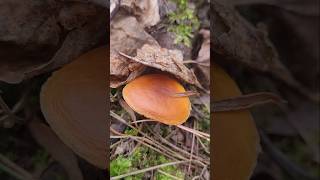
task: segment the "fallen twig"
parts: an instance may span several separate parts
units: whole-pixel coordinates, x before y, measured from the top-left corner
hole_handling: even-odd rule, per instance
[[[319,178],[314,177],[306,172],[298,166],[292,162],[278,149],[273,145],[271,141],[266,134],[262,131],[260,131],[260,134],[262,146],[265,152],[270,155],[271,158],[278,163],[280,167],[281,167],[293,178],[297,180],[316,180]]]
[[[14,177],[20,180],[38,180],[40,179],[36,178],[28,172],[10,160],[4,156],[5,155],[0,154],[0,169],[4,170],[5,171]]]

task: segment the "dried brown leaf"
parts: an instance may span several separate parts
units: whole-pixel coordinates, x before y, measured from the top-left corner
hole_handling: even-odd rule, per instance
[[[27,0],[23,1],[15,0],[2,0],[0,3],[0,68],[0,81],[4,81],[10,83],[18,83],[22,81],[26,72],[30,72],[35,68],[49,61],[49,59],[44,52],[39,52],[40,49],[51,53],[54,49],[54,47],[58,45],[59,41],[61,30],[57,23],[57,19],[52,14],[56,13],[55,7],[56,5],[47,1],[37,1]],[[41,13],[34,13],[41,9]]]
[[[158,44],[149,34],[145,32],[143,28],[136,19],[135,17],[123,15],[121,12],[115,16],[111,24],[110,45],[110,76],[111,74],[110,83],[110,87],[115,88],[120,86],[140,75],[144,69],[145,66],[140,63],[135,62],[128,59],[122,56],[119,56],[118,51],[120,51],[130,55],[136,53],[136,50],[141,47],[146,43],[152,44],[158,47]]]
[[[137,76],[144,70],[145,66],[139,63],[130,60],[120,55],[116,52],[112,50],[110,53],[110,87],[115,88],[116,88],[135,78]]]
[[[102,18],[105,13],[105,9],[87,4],[71,2],[69,3],[63,3],[56,1],[36,1],[28,0],[24,1],[12,0],[5,0],[0,2],[0,49],[0,81],[4,81],[10,83],[19,83],[23,80],[44,73],[48,72],[72,61],[76,57],[88,50],[97,45],[101,40],[106,38],[106,33],[105,29],[107,21],[106,18]]]
[[[138,62],[147,66],[152,67],[158,69],[162,71],[168,72],[176,76],[177,78],[182,80],[188,83],[196,86],[200,88],[202,88],[201,84],[198,82],[197,78],[192,70],[188,69],[183,63],[183,56],[181,52],[182,51],[175,50],[171,50],[163,48],[160,48],[157,46],[146,44],[143,47],[137,50],[137,54],[135,57],[131,57],[123,53],[120,54],[134,61]]]
[[[138,0],[140,1],[132,0],[122,0],[121,2],[121,6],[130,10],[132,14],[134,14],[137,18],[140,24],[144,27],[153,26],[157,24],[160,21],[159,8],[158,0]]]
[[[286,68],[280,60],[278,54],[273,45],[270,41],[265,30],[258,29],[249,23],[236,12],[233,8],[220,4],[215,0],[212,2],[211,15],[212,15],[211,22],[215,26],[212,30],[213,44],[212,48],[214,52],[222,56],[226,57],[226,60],[233,64],[243,64],[257,71],[271,74],[273,76],[312,100],[318,101],[319,98],[301,85],[292,75],[290,71]]]
[[[231,5],[231,6],[242,5],[259,4],[263,4],[275,6],[297,13],[304,15],[319,15],[319,1],[311,0],[303,0],[305,1],[297,0],[216,0],[224,4]]]
[[[198,56],[196,60],[198,62],[197,66],[201,73],[203,77],[202,79],[201,77],[201,83],[206,86],[204,87],[209,87],[210,83],[210,31],[205,29],[201,29],[203,30],[200,30],[199,34],[201,34],[203,38],[203,41],[200,49],[198,53]]]

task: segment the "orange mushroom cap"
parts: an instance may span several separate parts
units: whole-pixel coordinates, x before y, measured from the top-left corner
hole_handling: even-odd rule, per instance
[[[148,118],[161,122],[168,125],[178,125],[184,123],[188,118],[190,114],[191,109],[191,105],[189,97],[178,97],[174,94],[186,92],[185,91],[184,87],[176,80],[172,78],[167,75],[161,74],[150,74],[148,75],[144,75],[137,78],[126,85],[123,89],[123,95],[124,99],[131,108],[138,113],[143,115]]]
[[[87,53],[81,56],[74,61],[55,72],[53,74],[42,87],[40,98],[41,107],[44,117],[61,140],[75,152],[80,156],[95,166],[102,168],[106,168],[108,162],[106,149],[107,131],[107,120],[106,122],[107,113],[106,109],[107,103],[106,81],[107,69],[107,48],[98,48]]]
[[[217,112],[213,113],[213,140],[212,144],[213,150],[213,179],[222,180],[248,180],[255,166],[258,154],[259,144],[259,137],[253,120],[251,114],[248,110],[239,110],[241,111],[223,112]],[[218,66],[214,64],[213,67],[213,87],[214,91],[213,97],[214,101],[222,100],[228,98],[242,95],[240,90],[236,84],[226,72]]]

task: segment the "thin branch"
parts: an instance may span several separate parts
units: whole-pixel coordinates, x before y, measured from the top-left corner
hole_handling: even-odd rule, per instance
[[[192,143],[190,155],[190,160],[188,168],[188,174],[190,172],[191,168],[191,163],[193,156],[194,147],[195,139],[195,134],[192,134]],[[195,122],[194,124],[194,129],[195,127]]]
[[[296,180],[302,180],[300,179],[307,180],[316,180],[319,178],[314,177],[306,172],[298,166],[292,162],[287,158],[285,154],[284,154],[272,144],[271,140],[268,137],[263,131],[260,131],[260,135],[263,148],[266,153],[269,154],[271,158],[275,160],[279,165],[281,167]]]
[[[0,168],[2,169],[11,175],[15,177],[20,180],[37,180],[39,179],[32,176],[34,175],[32,175],[28,172],[13,162],[4,156],[5,155],[0,154]]]
[[[177,125],[177,127],[181,129],[196,135],[197,136],[201,137],[201,138],[205,139],[210,142],[210,135],[206,133],[193,129],[190,128],[182,125]]]

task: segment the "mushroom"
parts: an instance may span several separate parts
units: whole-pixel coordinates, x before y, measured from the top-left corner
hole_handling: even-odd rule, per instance
[[[138,77],[126,85],[123,89],[123,95],[124,99],[131,108],[138,113],[146,117],[160,122],[169,125],[179,125],[185,122],[188,118],[190,114],[191,109],[191,105],[189,97],[183,96],[185,97],[176,96],[177,94],[186,92],[183,86],[176,80],[164,74],[149,74]]]
[[[259,137],[254,122],[250,113],[248,110],[240,110],[242,111],[222,112],[217,112],[213,113],[213,140],[212,144],[213,150],[213,179],[224,180],[234,179],[241,180],[248,180],[255,166],[258,153],[259,141]],[[213,98],[216,101],[241,95],[239,88],[226,72],[225,72],[218,66],[214,64],[213,67],[213,87],[214,91]]]
[[[106,108],[107,104],[107,57],[107,47],[103,47],[91,51],[81,56],[74,61],[55,72],[53,74],[42,87],[40,98],[41,109],[45,118],[51,127],[63,142],[81,157],[97,167],[105,169],[107,166],[107,152],[106,148],[107,134],[107,112]]]

